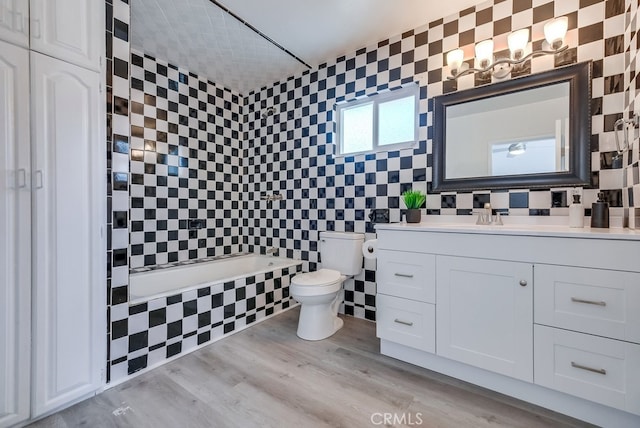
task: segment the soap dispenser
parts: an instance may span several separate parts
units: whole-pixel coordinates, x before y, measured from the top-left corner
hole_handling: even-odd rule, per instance
[[[574,228],[582,228],[584,225],[584,207],[581,201],[581,195],[576,192],[573,196],[573,202],[569,208],[569,227]]]
[[[604,199],[604,193],[600,192],[598,195],[598,200],[592,204],[591,227],[594,228],[609,228],[609,205]]]

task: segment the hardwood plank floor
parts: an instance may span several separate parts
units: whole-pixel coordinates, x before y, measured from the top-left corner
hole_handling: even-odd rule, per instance
[[[31,425],[35,428],[114,427],[157,428],[198,427],[365,427],[380,426],[381,416],[371,417],[377,413],[392,413],[405,418],[405,423],[383,426],[469,427],[578,427],[586,424],[546,410],[379,354],[379,342],[375,335],[375,324],[345,316],[345,327],[331,338],[317,342],[302,341],[295,335],[299,310],[293,309],[110,389],[97,396]]]

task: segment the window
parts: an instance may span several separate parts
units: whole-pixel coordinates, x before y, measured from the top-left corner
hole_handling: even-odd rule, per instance
[[[412,146],[417,142],[418,118],[419,88],[416,84],[395,90],[340,104],[336,108],[337,128],[336,126],[338,154],[343,155],[377,151],[395,150]]]

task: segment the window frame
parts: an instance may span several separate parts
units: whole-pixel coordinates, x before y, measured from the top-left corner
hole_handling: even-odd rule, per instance
[[[387,91],[352,100],[337,103],[335,107],[336,123],[335,142],[336,140],[336,156],[342,157],[399,150],[409,148],[415,148],[418,144],[420,120],[419,115],[420,93],[420,86],[416,83],[411,84]],[[379,145],[379,105],[392,101],[410,97],[414,96],[414,122],[413,139],[392,144],[383,145]],[[372,144],[370,149],[357,152],[344,152],[342,136],[343,112],[354,108],[360,107],[369,104],[373,104],[373,121]]]

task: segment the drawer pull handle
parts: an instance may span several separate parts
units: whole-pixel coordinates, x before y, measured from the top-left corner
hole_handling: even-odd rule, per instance
[[[407,274],[395,273],[395,276],[399,277],[408,278],[413,278],[413,275],[411,274]]]
[[[17,188],[20,189],[26,188],[26,170],[23,168],[17,170]]]
[[[606,302],[604,301],[594,301],[588,300],[572,297],[571,300],[572,302],[588,304],[593,305],[602,306],[606,306]]]
[[[576,363],[572,361],[571,366],[575,368],[592,372],[599,374],[606,375],[606,370],[604,369],[597,369],[586,366]]]
[[[43,187],[43,174],[42,170],[37,170],[35,173],[36,189],[42,189]]]
[[[394,322],[397,323],[404,325],[411,326],[413,326],[413,322],[409,322],[398,319],[395,319]]]

